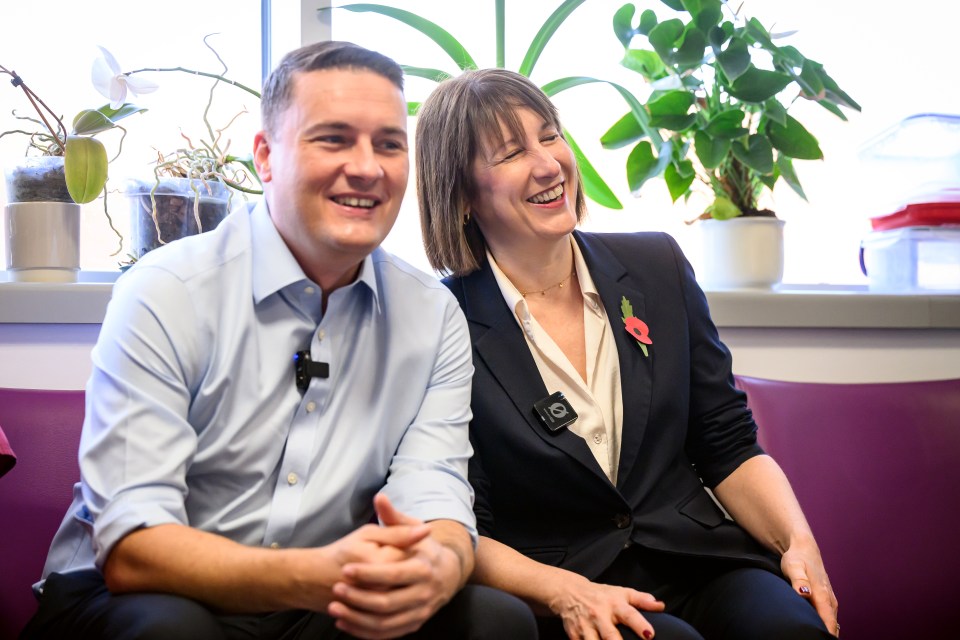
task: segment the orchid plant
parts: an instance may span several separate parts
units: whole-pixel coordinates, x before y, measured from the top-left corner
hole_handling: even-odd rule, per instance
[[[661,0],[681,16],[660,21],[652,10],[644,10],[635,21],[636,8],[631,4],[622,5],[613,18],[614,31],[625,49],[622,65],[640,74],[653,90],[641,113],[628,112],[603,135],[601,142],[608,149],[634,144],[626,165],[630,189],[636,194],[647,180],[662,176],[674,201],[690,196],[697,180],[713,191],[714,199],[699,218],[727,219],[739,216],[773,215],[771,211],[758,209],[758,197],[782,179],[802,198],[806,198],[793,166],[793,159],[814,160],[824,157],[817,140],[787,109],[798,99],[812,100],[843,120],[847,119],[841,107],[858,111],[861,107],[836,84],[821,64],[801,54],[795,47],[776,44],[775,40],[791,34],[772,34],[756,18],[746,18],[725,0]],[[645,38],[650,49],[634,47],[632,42],[637,37]],[[758,60],[766,61],[766,69],[758,64]]]
[[[75,116],[69,132],[61,116],[51,109],[26,83],[15,71],[0,65],[0,72],[10,76],[12,85],[22,91],[36,113],[38,118],[14,115],[17,119],[29,122],[37,128],[32,131],[17,129],[0,133],[0,137],[15,133],[26,135],[29,139],[27,154],[34,152],[44,156],[62,156],[64,160],[64,171],[66,187],[71,198],[78,204],[87,204],[104,193],[104,210],[111,228],[119,239],[118,254],[122,248],[122,236],[113,224],[106,206],[106,184],[108,176],[108,165],[121,152],[126,130],[116,123],[122,119],[146,110],[124,101],[127,91],[111,98],[111,103],[95,109],[84,109]],[[113,128],[120,129],[122,133],[115,157],[109,160],[104,144],[93,136]],[[130,93],[136,94],[150,91],[149,83],[130,87]],[[93,74],[94,85],[98,87],[98,69],[95,62]]]

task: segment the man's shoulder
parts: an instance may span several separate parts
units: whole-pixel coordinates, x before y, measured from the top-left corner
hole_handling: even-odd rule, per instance
[[[371,258],[379,280],[381,284],[391,287],[412,291],[420,290],[427,292],[435,291],[442,295],[447,290],[436,276],[423,271],[381,248],[377,248],[372,254]]]

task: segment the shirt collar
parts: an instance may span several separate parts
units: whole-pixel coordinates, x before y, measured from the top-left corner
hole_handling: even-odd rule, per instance
[[[499,267],[496,261],[488,249],[486,253],[489,264],[505,301],[509,308],[514,310],[515,316],[523,328],[530,319],[529,309],[523,296]],[[580,287],[586,307],[593,313],[602,315],[599,296],[586,264],[579,246],[571,235],[570,242],[573,250],[574,262]]]
[[[280,235],[271,218],[265,199],[262,199],[253,206],[250,217],[253,275],[253,289],[254,301],[258,304],[271,295],[278,292],[291,285],[304,282],[318,286],[308,278]],[[375,309],[380,310],[379,290],[372,256],[368,255],[363,260],[357,279],[350,286],[361,283],[372,292]],[[372,255],[378,256],[382,250],[378,248]]]

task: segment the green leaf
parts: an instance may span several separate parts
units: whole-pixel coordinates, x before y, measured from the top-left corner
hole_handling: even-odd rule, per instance
[[[765,27],[755,18],[750,18],[745,25],[746,33],[765,49],[772,52],[777,52],[778,48],[773,42],[769,33]]]
[[[638,29],[639,33],[646,36],[658,24],[658,20],[656,14],[652,10],[648,9],[641,12],[640,24]]]
[[[674,57],[674,63],[681,67],[687,68],[700,66],[705,58],[705,51],[707,47],[706,35],[691,23],[685,30],[682,42]]]
[[[662,60],[656,52],[642,49],[629,49],[624,53],[624,57],[621,61],[621,65],[631,70],[640,73],[647,81],[658,79],[665,75],[666,69]]]
[[[723,51],[717,54],[716,58],[721,70],[729,82],[734,82],[744,73],[749,69],[751,63],[751,59],[748,47],[745,41],[739,38],[734,38]]]
[[[705,34],[709,33],[712,28],[720,24],[723,16],[721,8],[721,4],[719,0],[701,0],[699,8],[694,9],[690,8],[689,9],[697,28]],[[684,3],[690,7],[692,3],[688,1]]]
[[[807,199],[794,169],[791,159],[787,155],[779,154],[776,162],[781,176],[794,192],[806,201]]]
[[[731,150],[735,157],[757,173],[768,174],[773,171],[773,149],[771,143],[765,135],[759,134],[749,135],[747,147],[739,139],[732,142]]]
[[[146,111],[146,109],[129,103],[125,103],[116,109],[111,108],[109,104],[103,106],[95,110],[86,109],[77,114],[72,123],[74,135],[92,135],[115,127],[117,121],[134,114]]]
[[[634,316],[632,305],[626,297],[622,295],[621,306],[622,318],[625,320],[630,317]]]
[[[636,195],[646,181],[659,175],[656,170],[658,162],[653,152],[651,143],[647,140],[643,140],[636,145],[629,155],[626,164],[628,185],[632,193]]]
[[[762,111],[763,115],[771,121],[778,123],[782,125],[786,125],[787,112],[780,102],[775,99],[770,99],[763,103]]]
[[[541,53],[553,35],[572,12],[586,0],[566,0],[548,17],[532,41],[518,70],[520,74],[529,77]]]
[[[673,9],[677,11],[684,11],[686,10],[683,4],[682,0],[662,0],[663,4],[664,4]]]
[[[742,127],[743,120],[745,116],[744,112],[738,108],[732,108],[716,114],[709,120],[703,130],[710,136],[714,138],[732,139],[741,137],[749,133],[748,129]]]
[[[606,149],[617,149],[642,138],[646,135],[632,112],[628,112],[622,117],[601,136],[600,141],[602,146]]]
[[[779,170],[775,163],[772,173],[767,175],[759,175],[758,177],[761,183],[769,189],[772,190],[780,176]]]
[[[822,64],[810,61],[814,71],[820,79],[824,87],[826,94],[826,99],[835,104],[849,108],[857,111],[861,111],[861,106],[857,103],[839,87],[835,81],[825,71]]]
[[[784,154],[792,158],[811,160],[823,159],[823,155],[816,138],[811,134],[794,118],[787,114],[786,119],[786,125],[781,125],[773,121],[769,122],[766,131],[772,145]]]
[[[422,103],[413,101],[407,101],[407,110],[408,116],[416,116],[420,107],[421,107]]]
[[[688,160],[683,160],[678,163],[672,163],[668,164],[664,172],[664,178],[673,202],[676,202],[679,198],[687,193],[695,177],[692,162]]]
[[[633,37],[639,32],[633,26],[633,19],[636,9],[633,4],[625,4],[618,9],[614,15],[613,20],[613,27],[615,34],[623,47],[628,48]]]
[[[805,61],[802,66],[800,75],[797,81],[807,96],[813,99],[820,99],[824,97],[825,93],[825,89],[822,79],[816,71],[814,65],[811,61]]]
[[[786,87],[793,80],[790,76],[779,72],[764,70],[751,67],[738,77],[736,81],[731,84],[728,90],[732,96],[744,102],[751,103],[761,103],[776,95]]]
[[[570,88],[592,83],[605,83],[614,88],[623,98],[627,103],[644,132],[655,145],[663,145],[659,130],[649,125],[649,115],[646,110],[636,97],[628,90],[619,84],[586,76],[574,76],[554,80],[540,87],[548,96],[553,96],[560,92]]]
[[[670,19],[659,23],[649,32],[648,39],[650,44],[663,60],[672,63],[674,53],[684,32],[684,25],[682,21],[678,19]]]
[[[79,204],[89,203],[96,199],[104,189],[108,173],[108,160],[106,150],[103,144],[94,138],[72,135],[67,137],[64,165],[67,188],[74,201]]]
[[[400,9],[379,4],[365,3],[358,3],[334,7],[358,13],[363,13],[367,12],[379,14],[399,21],[424,34],[444,50],[460,69],[477,69],[477,65],[463,46],[448,32],[440,26],[413,13]]]
[[[647,109],[650,114],[650,125],[675,131],[681,131],[691,126],[696,119],[696,114],[687,113],[694,102],[695,96],[691,93],[677,90],[665,92],[647,103]]]
[[[721,139],[713,138],[703,131],[698,131],[695,135],[694,144],[695,152],[702,165],[707,169],[713,169],[719,166],[730,150],[731,142],[727,139]]]
[[[564,135],[575,156],[578,165],[585,196],[605,207],[618,210],[622,209],[623,205],[586,157],[569,132],[564,129]]]
[[[452,77],[452,75],[442,70],[430,68],[418,67],[407,65],[400,65],[405,75],[432,80],[438,83],[448,79]]]
[[[710,214],[715,220],[728,220],[742,215],[740,209],[729,199],[723,196],[717,196],[713,203],[706,208],[706,212]]]

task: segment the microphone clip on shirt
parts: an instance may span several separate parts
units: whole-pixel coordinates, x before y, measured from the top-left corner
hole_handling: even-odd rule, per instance
[[[312,362],[310,350],[303,350],[295,353],[293,358],[295,367],[296,387],[302,391],[306,391],[309,386],[311,379],[315,377],[321,378],[325,378],[329,377],[329,364],[325,362]]]

